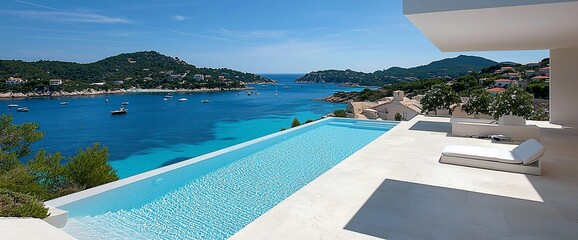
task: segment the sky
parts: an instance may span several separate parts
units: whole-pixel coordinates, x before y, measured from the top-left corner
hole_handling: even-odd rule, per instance
[[[365,72],[371,72],[395,66],[404,67],[413,67],[462,54],[480,56],[499,62],[512,61],[520,63],[537,62],[549,55],[548,51],[457,52],[445,53],[436,48],[402,13],[402,0],[301,0],[281,1],[259,0],[27,0],[0,0],[0,59],[17,59],[26,61],[53,60],[87,63],[122,53],[154,50],[166,55],[179,58],[199,67],[226,68],[255,73],[302,73],[330,69],[349,69]]]

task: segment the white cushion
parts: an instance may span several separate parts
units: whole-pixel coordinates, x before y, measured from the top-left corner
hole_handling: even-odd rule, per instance
[[[512,164],[521,164],[524,162],[513,155],[511,151],[504,150],[498,149],[473,146],[447,145],[442,152],[442,155],[461,158],[465,158],[483,160],[497,162]]]
[[[513,155],[517,158],[515,159],[517,159],[522,161],[524,165],[528,165],[536,161],[545,153],[546,149],[543,145],[536,140],[534,139],[529,139],[521,144],[517,147],[512,150]]]

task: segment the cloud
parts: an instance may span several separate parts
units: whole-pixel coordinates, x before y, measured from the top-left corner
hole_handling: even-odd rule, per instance
[[[183,21],[187,19],[188,18],[180,15],[175,15],[171,18],[173,18],[173,20],[178,21]]]
[[[125,18],[111,17],[97,14],[87,13],[66,12],[46,11],[22,11],[0,10],[0,14],[9,15],[15,16],[23,18],[39,19],[48,21],[52,21],[72,23],[104,23],[108,24],[115,23],[131,23],[131,21]]]

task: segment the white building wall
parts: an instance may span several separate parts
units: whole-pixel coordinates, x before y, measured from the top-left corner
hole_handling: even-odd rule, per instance
[[[578,69],[578,48],[568,48],[564,49],[552,49],[550,52],[550,73],[551,77],[550,86],[550,122],[567,126],[578,127],[578,79],[576,73],[576,69]]]
[[[406,106],[397,102],[392,102],[392,103],[380,106],[375,108],[378,112],[379,119],[380,118],[384,120],[395,120],[395,116],[398,111],[402,116],[402,120],[409,120],[413,118],[419,114],[417,113]]]

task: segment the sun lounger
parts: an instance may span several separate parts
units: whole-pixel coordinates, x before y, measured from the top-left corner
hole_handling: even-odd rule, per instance
[[[536,175],[541,175],[541,167],[540,158],[546,150],[544,146],[535,139],[529,139],[510,151],[493,148],[478,147],[472,146],[450,145],[446,146],[442,152],[440,162],[450,164],[488,169],[505,171]]]

